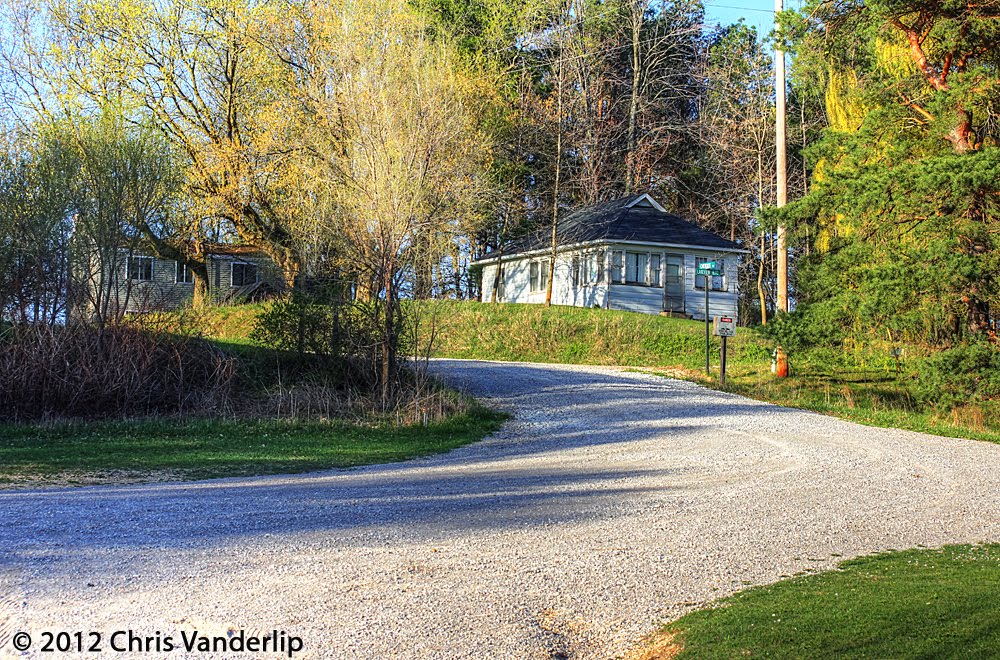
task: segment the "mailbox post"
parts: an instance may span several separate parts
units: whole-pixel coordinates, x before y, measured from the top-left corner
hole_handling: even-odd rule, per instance
[[[735,335],[735,320],[733,317],[721,316],[714,317],[714,335],[721,337],[720,374],[720,386],[725,387],[726,383],[727,347],[727,338]]]

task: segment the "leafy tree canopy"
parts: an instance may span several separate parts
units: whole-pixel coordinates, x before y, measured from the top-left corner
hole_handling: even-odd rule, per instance
[[[798,287],[801,310],[837,327],[840,337],[886,332],[889,336],[942,345],[992,335],[992,310],[1000,303],[997,277],[1000,222],[1000,126],[997,121],[1000,3],[876,1],[872,2],[810,3],[793,22],[801,74],[825,95],[830,127],[808,153],[815,172],[808,195],[771,216],[814,228],[816,253],[800,268]]]

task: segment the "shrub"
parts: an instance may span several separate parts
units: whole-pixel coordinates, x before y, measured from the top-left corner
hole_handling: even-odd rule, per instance
[[[923,401],[945,407],[949,407],[1000,396],[1000,349],[985,341],[960,345],[934,354],[920,363],[915,389],[916,396]]]
[[[83,324],[65,326],[19,324],[6,327],[0,334],[0,420],[27,421],[55,418],[85,418],[116,417],[226,409],[236,368],[234,361],[208,342],[196,337],[185,337],[145,331],[135,327],[122,326],[99,328]]]
[[[381,357],[380,351],[384,335],[378,323],[378,317],[369,304],[357,302],[335,304],[308,301],[303,295],[302,300],[279,300],[266,307],[256,316],[250,336],[258,344],[282,351],[293,351],[302,356],[324,361],[324,368],[338,372],[345,384],[370,389],[379,379],[378,367]],[[400,356],[412,355],[417,339],[414,335],[414,324],[418,316],[411,309],[397,339],[397,351]]]

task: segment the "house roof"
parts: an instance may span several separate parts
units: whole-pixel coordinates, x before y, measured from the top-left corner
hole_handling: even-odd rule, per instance
[[[623,197],[576,210],[560,219],[557,228],[557,239],[560,246],[605,241],[652,243],[676,246],[687,246],[712,250],[744,252],[737,244],[700,227],[690,221],[667,212],[648,194]],[[548,248],[551,244],[551,228],[547,228],[513,241],[503,252],[505,257]],[[485,255],[482,260],[490,259],[491,255]]]
[[[264,252],[257,246],[245,244],[202,243],[202,253],[207,254],[223,256],[227,255],[232,256],[266,256]]]

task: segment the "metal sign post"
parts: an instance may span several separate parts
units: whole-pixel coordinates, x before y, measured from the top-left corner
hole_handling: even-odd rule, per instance
[[[727,348],[727,341],[728,337],[735,336],[735,318],[723,316],[719,316],[715,318],[715,335],[721,337],[720,374],[720,386],[725,388],[726,382]]]
[[[706,270],[705,277],[705,361],[706,374],[710,376],[710,344],[709,321],[709,276]]]
[[[710,376],[710,279],[711,276],[721,274],[715,261],[706,261],[699,264],[696,270],[697,274],[704,275],[705,295],[705,366],[706,374]]]

